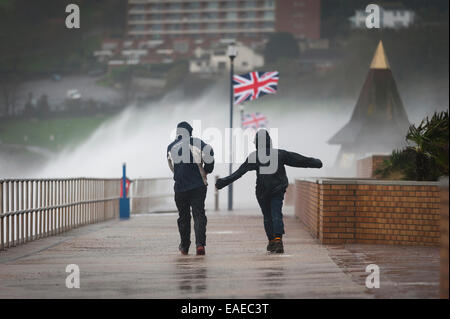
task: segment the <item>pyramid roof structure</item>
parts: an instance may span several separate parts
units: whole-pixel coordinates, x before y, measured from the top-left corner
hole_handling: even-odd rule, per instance
[[[410,124],[395,82],[388,59],[386,55],[382,41],[380,41],[373,57],[368,74],[349,122],[328,141],[329,144],[338,144],[350,146],[353,149],[364,148],[365,152],[370,151],[370,146],[382,143],[388,148],[395,147],[403,142],[407,133]]]

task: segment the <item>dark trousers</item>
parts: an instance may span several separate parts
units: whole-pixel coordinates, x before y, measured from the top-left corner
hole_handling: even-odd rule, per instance
[[[194,221],[194,228],[196,240],[196,246],[206,246],[206,232],[207,218],[205,214],[204,204],[207,191],[206,185],[198,188],[184,192],[175,192],[175,201],[179,214],[178,225],[181,241],[180,248],[188,250],[191,243],[190,239],[191,229],[191,206],[192,208],[192,214]]]
[[[282,213],[282,209],[284,197],[284,193],[281,192],[276,194],[268,196],[258,197],[257,199],[263,214],[265,232],[269,241],[275,238],[275,235],[282,235],[285,233]]]

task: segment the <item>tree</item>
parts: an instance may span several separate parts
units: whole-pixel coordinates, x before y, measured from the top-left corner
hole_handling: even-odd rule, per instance
[[[299,46],[296,40],[292,34],[287,32],[278,32],[271,35],[267,43],[264,51],[265,63],[268,64],[272,64],[278,62],[279,59],[284,58],[295,59],[299,57]]]
[[[410,126],[406,139],[411,145],[401,150],[394,151],[389,159],[385,161],[381,167],[374,173],[384,178],[401,175],[403,179],[425,181],[436,181],[440,176],[449,176],[449,114],[447,109],[447,111],[434,114],[430,120],[427,116],[417,127],[414,125]]]

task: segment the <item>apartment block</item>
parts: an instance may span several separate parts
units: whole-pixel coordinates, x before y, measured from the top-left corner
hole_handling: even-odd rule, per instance
[[[130,38],[148,40],[170,40],[182,38],[196,39],[229,38],[256,40],[267,38],[272,32],[283,31],[291,32],[297,39],[320,39],[320,0],[198,0],[128,0],[128,29],[127,33]]]

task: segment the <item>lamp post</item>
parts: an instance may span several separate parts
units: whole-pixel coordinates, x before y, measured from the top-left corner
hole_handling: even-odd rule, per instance
[[[230,59],[230,154],[229,173],[231,176],[232,172],[233,153],[232,142],[233,136],[232,132],[233,124],[233,115],[234,93],[233,85],[234,67],[234,60],[237,55],[237,51],[236,47],[233,43],[229,45],[227,54]],[[233,210],[233,184],[228,185],[228,209],[229,211]]]

